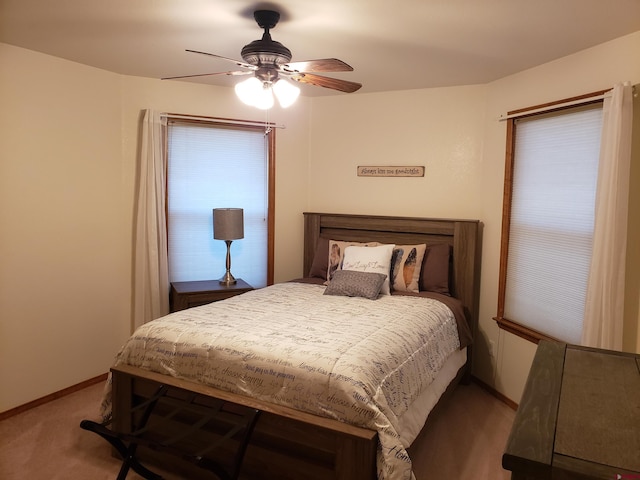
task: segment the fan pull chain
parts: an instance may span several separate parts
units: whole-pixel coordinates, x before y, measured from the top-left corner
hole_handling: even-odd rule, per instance
[[[271,132],[270,117],[270,109],[266,109],[265,112],[265,130],[264,135],[266,136]]]

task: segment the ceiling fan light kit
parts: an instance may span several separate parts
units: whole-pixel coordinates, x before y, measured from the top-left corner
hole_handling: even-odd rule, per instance
[[[283,79],[279,79],[273,84],[270,82],[263,82],[256,77],[252,77],[236,84],[235,89],[236,94],[241,101],[246,104],[261,109],[270,109],[274,104],[274,95],[282,108],[287,108],[295,102],[299,95],[300,89]]]
[[[253,76],[235,85],[235,90],[236,94],[243,103],[262,109],[270,109],[274,104],[274,95],[281,107],[286,108],[293,104],[300,94],[300,89],[284,79],[272,76],[272,72],[268,71],[260,72],[260,68]]]
[[[259,26],[265,30],[261,40],[256,40],[243,47],[241,54],[244,62],[214,54],[192,50],[186,51],[210,56],[231,62],[245,70],[163,78],[170,79],[191,78],[200,76],[219,75],[253,75],[235,86],[235,93],[243,103],[261,109],[270,109],[274,104],[274,95],[282,108],[286,108],[294,103],[300,94],[300,89],[281,77],[285,76],[295,81],[348,93],[356,92],[363,85],[354,82],[322,76],[310,72],[336,72],[353,71],[352,67],[338,59],[333,58],[295,62],[291,63],[292,54],[290,50],[279,42],[272,40],[269,30],[275,27],[280,18],[280,13],[269,10],[258,10],[254,12],[254,17]]]

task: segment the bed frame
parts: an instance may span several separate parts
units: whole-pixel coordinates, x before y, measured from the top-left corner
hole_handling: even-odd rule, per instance
[[[112,368],[114,432],[130,433],[139,416],[135,407],[151,397],[161,384],[169,388],[169,401],[189,399],[201,409],[220,400],[239,409],[256,409],[260,413],[245,453],[240,478],[292,480],[375,480],[376,474],[377,432],[220,390],[191,382],[127,366]],[[474,337],[477,330],[479,294],[479,272],[481,241],[480,225],[479,221],[339,214],[304,213],[304,275],[310,271],[319,237],[338,240],[369,241],[402,244],[427,243],[446,243],[452,246],[451,281],[450,289],[453,295],[462,300],[471,323],[470,327]],[[213,478],[210,472],[191,466],[174,456],[159,455],[163,468],[177,470],[190,478]],[[187,436],[190,443],[207,444],[218,440],[222,433],[212,427]],[[214,461],[224,462],[238,445],[230,444],[207,454]],[[163,423],[163,429],[179,432],[190,419],[170,415],[170,425]],[[468,363],[462,368],[450,388],[471,374],[471,348],[468,348]],[[170,408],[159,404],[157,409]]]

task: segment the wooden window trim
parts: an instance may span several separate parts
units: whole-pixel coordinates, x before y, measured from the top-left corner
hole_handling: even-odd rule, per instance
[[[267,268],[267,285],[272,285],[274,282],[274,258],[275,236],[275,178],[276,174],[275,163],[276,128],[271,128],[267,135],[269,139],[268,146],[268,217],[267,221],[268,225]]]
[[[268,140],[268,157],[267,161],[268,179],[267,240],[267,286],[274,284],[274,262],[275,240],[275,184],[276,162],[275,147],[276,139],[275,135],[276,129],[270,127],[266,133]],[[200,124],[222,128],[244,129],[251,130],[264,130],[265,126],[248,123],[243,125],[241,120],[210,117],[193,117],[177,118],[169,118],[169,122]],[[168,173],[166,170],[168,167],[168,127],[163,130],[164,137],[165,173],[165,218],[168,218],[168,190],[167,186],[168,178]],[[166,233],[168,237],[168,227]]]
[[[497,314],[493,318],[497,323],[499,328],[536,344],[543,339],[558,341],[556,339],[504,317],[508,252],[511,212],[511,205],[513,190],[513,177],[516,129],[516,118],[509,118],[507,119],[504,187],[503,192],[503,205],[500,250],[499,267],[499,276]],[[600,96],[611,90],[607,89],[578,96],[525,108],[509,111],[507,115],[521,114],[517,118],[521,118],[573,108],[579,105],[565,106],[565,104],[585,99],[584,105],[600,102],[603,100],[587,100],[590,98]],[[526,112],[543,109],[548,109],[543,113],[538,111],[527,116]],[[558,108],[552,107],[558,104]]]

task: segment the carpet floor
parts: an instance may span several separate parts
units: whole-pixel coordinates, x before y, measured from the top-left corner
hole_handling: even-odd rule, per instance
[[[99,384],[63,397],[0,422],[0,478],[6,480],[114,480],[118,473],[121,461],[111,456],[111,447],[96,434],[80,429],[79,425],[82,419],[96,419],[103,386]],[[417,480],[445,479],[508,480],[511,474],[501,468],[501,458],[515,415],[513,410],[476,384],[460,385],[453,393],[450,402],[434,413],[433,417],[409,450]],[[177,475],[158,471],[168,480],[181,480]],[[130,472],[127,480],[142,480],[136,473]]]

